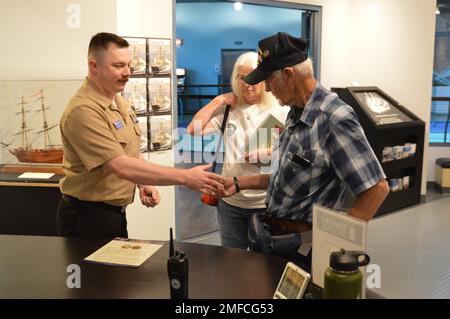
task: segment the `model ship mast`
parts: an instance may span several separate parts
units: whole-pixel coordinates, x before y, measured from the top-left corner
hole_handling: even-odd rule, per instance
[[[21,131],[17,133],[13,134],[14,135],[21,135],[22,139],[21,146],[22,144],[22,148],[26,150],[31,148],[31,144],[28,143],[28,134],[26,134],[34,129],[28,129],[27,126],[25,117],[25,113],[29,113],[30,111],[29,110],[25,110],[25,104],[27,104],[25,101],[23,96],[22,95],[21,100],[18,104],[19,105],[21,110],[15,114],[17,115],[21,114]]]
[[[50,109],[44,105],[44,99],[43,90],[41,90],[35,95],[39,95],[39,98],[41,102],[41,107],[35,112],[42,112],[43,116],[43,124],[42,128],[44,128],[36,133],[39,133],[37,134],[44,133],[44,149],[46,150],[50,147],[54,146],[51,142],[49,131],[50,130],[58,126],[58,124],[56,124],[49,126],[47,123],[47,118],[45,110],[46,110]]]

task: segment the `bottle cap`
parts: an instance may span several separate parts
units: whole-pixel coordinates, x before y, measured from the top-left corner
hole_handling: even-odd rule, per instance
[[[359,267],[367,265],[370,261],[370,257],[363,252],[359,251],[346,251],[342,249],[336,252],[332,252],[330,256],[330,267],[335,270],[340,271],[357,271]],[[362,255],[363,259],[359,259]]]

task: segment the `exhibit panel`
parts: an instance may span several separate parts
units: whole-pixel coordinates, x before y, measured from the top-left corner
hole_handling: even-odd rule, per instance
[[[354,109],[364,130],[365,134],[385,173],[390,189],[390,193],[378,211],[377,216],[419,203],[421,199],[422,169],[423,163],[425,123],[418,117],[377,87],[349,87],[345,88],[332,88],[332,91],[336,92],[340,98]]]

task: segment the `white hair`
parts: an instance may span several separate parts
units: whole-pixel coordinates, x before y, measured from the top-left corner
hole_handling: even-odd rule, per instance
[[[313,77],[314,75],[313,63],[311,59],[312,58],[307,58],[306,60],[302,62],[295,65],[291,66],[291,68],[295,69],[299,74],[305,77]],[[280,73],[281,75],[281,70],[278,70],[273,72],[273,77],[278,77]]]
[[[249,66],[254,70],[257,66],[258,56],[256,52],[246,52],[239,56],[234,65],[233,70],[231,76],[231,85],[233,93],[238,97],[238,101],[237,106],[241,106],[245,105],[245,103],[241,96],[238,83],[239,68],[242,66]],[[265,85],[263,82],[261,90],[260,104],[263,109],[269,108],[273,106],[278,104],[273,95],[265,90]]]
[[[293,66],[294,69],[304,76],[314,76],[314,72],[313,65],[311,58],[307,58],[306,60],[300,63]]]

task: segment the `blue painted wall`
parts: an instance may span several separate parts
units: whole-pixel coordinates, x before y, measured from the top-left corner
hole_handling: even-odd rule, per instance
[[[300,36],[301,30],[301,19],[302,11],[293,9],[277,8],[245,4],[242,11],[235,11],[232,3],[183,3],[176,5],[176,36],[183,39],[183,45],[177,49],[177,67],[187,69],[187,84],[217,84],[220,71],[221,55],[221,49],[256,49],[259,40],[281,31],[288,32],[296,36]],[[234,41],[242,41],[242,45],[236,45]],[[215,94],[206,92],[203,94]]]

